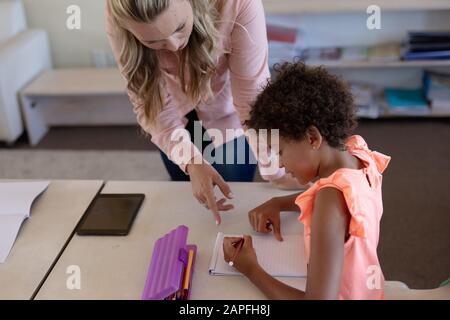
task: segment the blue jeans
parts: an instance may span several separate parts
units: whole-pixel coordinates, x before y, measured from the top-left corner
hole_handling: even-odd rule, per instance
[[[215,149],[211,152],[211,156],[217,161],[212,163],[212,165],[226,182],[253,182],[257,168],[256,161],[247,141],[244,135]],[[166,154],[160,151],[162,159],[172,181],[190,181],[189,176],[182,171],[177,164],[173,163],[167,156]],[[195,110],[186,116],[189,121],[185,129],[191,134],[191,141],[194,137],[194,121],[199,121]],[[226,160],[230,161],[232,159],[227,159],[227,150],[233,150],[234,159],[231,164],[227,164]],[[202,146],[196,146],[203,152],[210,142],[203,142]],[[244,146],[245,156],[237,152],[242,152],[242,150],[239,146]],[[205,159],[211,163],[212,161],[206,157]],[[205,130],[203,127],[202,134],[204,134]]]

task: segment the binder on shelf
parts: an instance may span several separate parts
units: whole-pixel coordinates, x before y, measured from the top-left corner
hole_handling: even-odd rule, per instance
[[[142,300],[189,300],[190,296],[193,276],[197,251],[196,245],[187,245],[188,227],[184,226],[180,226],[156,241],[153,252],[142,297]]]
[[[442,51],[430,51],[410,52],[405,52],[404,57],[405,60],[423,60],[446,59],[450,59],[450,50],[446,50]]]
[[[419,60],[450,59],[450,31],[417,31],[415,32],[409,32],[404,54],[403,56],[405,60]]]

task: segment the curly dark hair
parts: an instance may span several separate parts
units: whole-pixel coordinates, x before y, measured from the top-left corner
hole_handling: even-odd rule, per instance
[[[291,140],[299,140],[303,139],[307,130],[311,126],[315,126],[330,146],[336,148],[343,148],[346,141],[357,125],[355,108],[351,91],[347,84],[338,77],[331,74],[323,67],[308,67],[302,62],[287,63],[276,65],[273,70],[278,74],[276,79],[273,83],[269,83],[258,97],[250,113],[250,119],[245,122],[246,126],[257,130],[264,129],[278,129],[281,137]]]

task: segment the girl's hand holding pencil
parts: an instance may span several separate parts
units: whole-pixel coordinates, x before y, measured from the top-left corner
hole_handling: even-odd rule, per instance
[[[225,237],[223,241],[223,245],[224,255],[225,261],[235,268],[240,272],[245,275],[249,274],[254,268],[259,266],[258,263],[256,253],[253,247],[252,240],[251,236],[244,236],[240,238],[238,237]]]

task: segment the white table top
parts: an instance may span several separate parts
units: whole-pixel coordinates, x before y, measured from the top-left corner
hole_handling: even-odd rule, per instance
[[[102,185],[102,181],[52,181],[46,191],[34,202],[29,219],[25,220],[12,249],[5,263],[0,265],[0,299],[30,299],[66,242],[84,212]]]
[[[72,69],[58,69],[45,71],[33,81],[22,91],[22,95],[31,96],[82,96],[99,95],[122,94],[126,94],[126,89],[127,85],[125,80],[122,76],[117,68],[98,69],[88,68],[80,68]]]
[[[127,237],[80,237],[76,235],[69,244],[62,256],[38,294],[36,299],[140,299],[144,286],[155,240],[182,224],[189,227],[188,243],[198,245],[198,251],[191,299],[264,299],[263,295],[244,277],[236,276],[227,277],[209,276],[208,269],[217,232],[252,234],[247,215],[248,211],[271,197],[290,193],[277,190],[269,184],[251,183],[231,183],[232,191],[236,195],[234,202],[236,209],[231,212],[222,214],[222,226],[216,227],[211,214],[193,199],[190,183],[156,182],[109,182],[102,193],[146,193],[146,199],[130,233]],[[296,220],[299,214],[287,213],[283,216],[282,234],[303,233],[302,224]],[[67,268],[73,265],[79,266],[81,271],[81,290],[68,290],[66,284],[68,277]],[[282,278],[285,282],[298,288],[305,289],[305,279]]]

